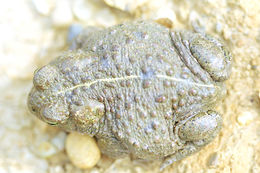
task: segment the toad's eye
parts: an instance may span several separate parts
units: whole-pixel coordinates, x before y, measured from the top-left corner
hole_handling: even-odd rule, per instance
[[[47,122],[48,125],[54,126],[58,125],[57,121],[56,123],[51,122]]]
[[[41,115],[41,119],[42,119],[47,123],[51,125],[57,125],[57,124],[65,122],[69,117],[69,112],[67,111],[65,106],[58,103],[52,105],[48,106],[47,106],[41,109],[40,113]]]

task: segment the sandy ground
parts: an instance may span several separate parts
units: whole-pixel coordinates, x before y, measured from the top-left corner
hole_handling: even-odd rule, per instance
[[[218,105],[217,110],[223,115],[224,126],[219,136],[209,145],[200,152],[179,162],[175,163],[164,171],[173,173],[192,172],[215,173],[219,172],[248,173],[260,173],[260,167],[260,34],[260,0],[185,0],[181,1],[173,0],[127,0],[123,1],[115,0],[55,0],[10,0],[1,2],[0,11],[0,132],[0,173],[11,172],[27,173],[34,172],[40,173],[85,172],[97,173],[102,172],[158,172],[159,162],[139,163],[128,158],[115,160],[110,159],[104,156],[93,169],[81,170],[72,165],[64,149],[64,144],[67,134],[60,130],[45,124],[30,114],[27,109],[26,102],[27,95],[32,85],[32,78],[34,70],[47,63],[69,47],[66,43],[68,27],[72,24],[77,23],[85,25],[102,26],[107,27],[124,21],[140,18],[146,19],[150,18],[155,19],[166,17],[173,21],[173,28],[199,29],[221,38],[226,42],[233,54],[233,73],[227,83],[228,94],[224,101]]]

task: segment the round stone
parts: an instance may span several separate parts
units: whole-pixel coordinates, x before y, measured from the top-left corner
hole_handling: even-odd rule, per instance
[[[83,169],[88,169],[94,167],[99,160],[100,160],[101,154],[99,149],[97,145],[95,140],[91,137],[87,135],[82,135],[78,133],[70,133],[67,137],[65,145],[66,151],[67,154],[73,164],[77,167]]]

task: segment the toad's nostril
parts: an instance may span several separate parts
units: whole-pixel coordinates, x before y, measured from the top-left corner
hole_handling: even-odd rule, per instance
[[[36,112],[36,109],[33,107],[31,108],[32,112]]]
[[[54,81],[55,79],[55,77],[57,73],[57,70],[52,66],[48,65],[46,66],[45,66],[35,71],[34,77],[33,80],[34,86],[38,89],[40,89],[45,90],[43,89],[48,89]]]
[[[28,108],[29,110],[32,114],[36,114],[37,109],[33,106],[31,105],[33,104],[28,104]]]

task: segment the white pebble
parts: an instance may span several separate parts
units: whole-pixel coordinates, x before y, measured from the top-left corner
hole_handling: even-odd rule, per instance
[[[60,165],[56,165],[58,166],[53,166],[49,167],[49,171],[47,172],[52,173],[64,173],[64,170],[62,166]]]
[[[224,27],[223,30],[223,36],[225,40],[230,40],[232,36],[232,31],[231,30]]]
[[[59,27],[62,26],[66,26],[71,24],[73,20],[73,17],[71,9],[71,5],[70,1],[64,0],[58,0],[55,6],[55,8],[52,15],[52,21],[54,25]]]
[[[51,10],[51,6],[52,6],[50,2],[47,0],[32,0],[32,3],[34,7],[39,14],[47,16],[47,14],[48,16]]]
[[[125,1],[119,0],[104,0],[105,3],[110,6],[121,10],[123,11],[130,12],[134,12],[137,8],[141,6],[147,2],[149,1],[147,0],[123,0]]]
[[[55,146],[51,143],[47,141],[42,142],[38,147],[37,146],[36,153],[37,155],[43,158],[47,158],[57,153],[57,150]]]
[[[176,15],[173,10],[169,7],[165,7],[167,6],[160,8],[159,9],[156,13],[155,11],[156,15],[156,19],[163,18],[167,18],[174,22],[176,21]]]
[[[100,10],[96,16],[94,18],[95,21],[99,24],[103,26],[108,27],[112,25],[116,24],[116,19],[114,15],[113,15],[109,9],[104,9]],[[104,17],[105,16],[107,17]]]
[[[211,154],[208,158],[208,159],[207,163],[208,167],[216,167],[218,164],[218,159],[219,161],[218,157],[219,157],[217,152],[215,152]]]
[[[101,156],[100,150],[99,149],[97,145],[95,140],[91,137],[87,135],[83,135],[78,133],[72,133],[67,136],[66,143],[65,145],[68,156],[73,164],[77,167],[82,169],[86,169],[94,167],[99,160]]]
[[[95,11],[95,7],[90,1],[80,0],[74,0],[72,5],[72,9],[73,13],[77,19],[84,21],[86,21],[91,20],[92,16],[92,15]]]
[[[247,125],[252,122],[255,117],[257,116],[257,112],[249,111],[245,111],[242,113],[237,118],[237,122],[241,125]]]
[[[62,131],[63,132],[59,132],[51,141],[52,144],[56,147],[58,151],[62,151],[65,147],[65,145],[66,133]]]
[[[216,23],[216,28],[215,28],[217,33],[221,33],[223,31],[223,27],[221,23],[219,22]]]
[[[188,9],[181,6],[178,8],[177,14],[178,18],[178,19],[184,22],[186,22],[189,15],[189,11],[190,12]]]

